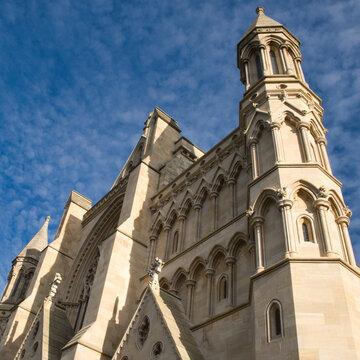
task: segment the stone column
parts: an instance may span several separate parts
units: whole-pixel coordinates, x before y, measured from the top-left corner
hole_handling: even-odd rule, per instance
[[[331,169],[327,153],[326,149],[327,141],[325,137],[320,137],[316,139],[316,143],[319,145],[321,157],[322,159],[323,165],[327,171],[328,170],[331,174]]]
[[[342,237],[344,240],[345,247],[349,263],[353,266],[356,266],[356,262],[351,242],[348,229],[349,221],[349,217],[345,215],[341,216],[339,216],[336,220],[337,224],[340,226],[341,230]]]
[[[155,235],[150,235],[150,242],[149,251],[147,267],[149,268],[153,262],[153,260],[155,257],[156,244],[157,240],[157,236]]]
[[[190,320],[192,317],[193,298],[193,292],[196,282],[195,280],[190,280],[190,279],[185,281],[185,284],[187,288],[187,293],[186,310],[186,314]]]
[[[276,122],[272,123],[270,123],[272,138],[274,146],[275,159],[276,163],[283,161],[283,152],[281,139],[280,135],[280,131],[279,131],[281,126],[280,123]]]
[[[297,72],[300,80],[305,83],[305,78],[302,70],[301,61],[301,57],[298,57],[294,59],[296,68],[297,68]]]
[[[213,225],[212,230],[216,230],[218,226],[218,197],[219,193],[217,192],[212,192],[210,195],[211,201],[212,199],[213,215]]]
[[[180,241],[179,247],[179,251],[183,251],[184,250],[185,234],[185,227],[186,215],[182,214],[181,213],[178,217],[179,223],[179,243]]]
[[[260,51],[261,59],[263,67],[263,74],[268,76],[269,72],[266,59],[266,49],[265,45],[261,44],[259,47]]]
[[[170,255],[170,250],[171,252],[170,246],[171,248],[170,239],[170,233],[171,227],[170,225],[166,225],[163,227],[165,234],[165,242],[166,240],[165,249],[164,260],[167,260]],[[158,255],[161,256],[161,254]]]
[[[256,272],[260,272],[264,270],[263,251],[263,226],[264,218],[260,216],[255,216],[257,217],[252,218],[251,223],[254,229],[255,244],[256,256]]]
[[[196,204],[194,205],[195,215],[196,222],[195,227],[195,242],[199,241],[200,237],[200,213],[202,206],[201,204]]]
[[[228,180],[228,183],[231,189],[231,201],[232,217],[234,218],[236,215],[236,186],[235,188],[236,183],[236,179],[231,178],[231,179]]]
[[[314,206],[317,210],[319,216],[321,228],[321,232],[323,236],[326,255],[330,257],[339,255],[333,251],[332,243],[331,245],[331,239],[329,234],[327,216],[327,212],[330,206],[328,201],[324,198],[320,198],[314,201]]]
[[[245,90],[247,91],[249,89],[250,85],[249,67],[248,61],[244,61],[245,80]]]
[[[207,280],[207,302],[206,307],[207,305],[207,318],[210,318],[212,315],[212,307],[213,287],[213,282],[215,271],[215,270],[211,268],[207,268],[209,269],[206,269],[205,273]]]
[[[228,268],[229,279],[228,290],[228,305],[231,307],[235,306],[235,268],[236,258],[232,256],[228,256],[225,260]]]
[[[293,255],[296,251],[296,244],[294,236],[293,227],[292,215],[291,210],[293,203],[291,200],[287,199],[283,199],[278,201],[277,205],[281,212],[285,239],[286,250],[285,257],[292,257]]]
[[[250,148],[252,165],[252,169],[253,179],[256,179],[258,176],[258,170],[257,151],[257,146],[258,140],[256,139],[251,139],[250,142]]]
[[[300,130],[300,134],[303,146],[305,157],[305,162],[311,162],[312,160],[311,155],[309,142],[308,135],[308,131],[310,127],[310,125],[306,122],[302,121],[297,124],[298,129]]]
[[[283,67],[285,73],[288,74],[293,74],[293,70],[291,66],[288,63],[287,57],[286,53],[287,49],[286,45],[282,45],[280,48],[280,54],[281,60]]]

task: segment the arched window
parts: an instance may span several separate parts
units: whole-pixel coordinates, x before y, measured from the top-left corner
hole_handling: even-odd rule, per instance
[[[269,342],[275,339],[283,337],[283,328],[282,311],[280,302],[276,301],[274,301],[269,305],[267,313],[267,324],[268,340]]]
[[[263,72],[261,59],[258,53],[255,58],[256,64],[257,73],[258,79],[261,79],[263,76]]]
[[[82,292],[79,301],[79,306],[74,328],[75,332],[76,332],[82,328],[85,318],[85,316],[90,296],[91,289],[93,285],[100,255],[99,251],[93,259],[88,269],[85,277]]]
[[[218,288],[218,300],[220,301],[226,299],[228,295],[228,289],[227,278],[226,276],[222,276],[219,281]]]
[[[276,56],[273,50],[271,50],[270,53],[270,57],[271,63],[273,74],[279,74],[279,68],[277,62]]]
[[[179,235],[178,231],[176,231],[173,238],[172,249],[172,254],[173,254],[177,253],[178,249],[179,241]]]
[[[34,273],[35,272],[31,271],[25,276],[25,280],[20,293],[20,298],[23,299],[25,298],[25,295],[29,285]]]
[[[302,236],[302,240],[305,242],[314,242],[313,239],[313,235],[311,223],[309,219],[304,217],[300,219],[301,232]]]
[[[19,286],[23,279],[23,270],[20,270],[20,271],[17,278],[16,282],[11,294],[12,297],[16,296],[16,294],[18,290]]]

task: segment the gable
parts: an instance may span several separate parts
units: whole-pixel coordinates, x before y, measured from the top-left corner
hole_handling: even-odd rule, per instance
[[[53,303],[50,299],[46,299],[37,314],[23,342],[17,355],[16,359],[47,360],[56,360],[61,358],[61,349],[69,340],[73,334],[73,330],[68,321],[64,310]]]
[[[189,325],[184,313],[184,310],[181,302],[178,298],[164,290],[154,290],[149,286],[142,300],[113,358],[117,360],[127,359],[132,360],[154,359],[179,360],[193,360],[197,359],[202,360],[203,358],[191,333]]]

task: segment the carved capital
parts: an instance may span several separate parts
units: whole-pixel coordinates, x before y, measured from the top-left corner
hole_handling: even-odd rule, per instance
[[[158,237],[159,236],[152,234],[154,235],[150,235],[149,239],[151,240],[149,241],[156,241]]]
[[[350,222],[349,217],[345,215],[341,216],[340,216],[336,218],[336,223],[339,224],[346,224],[348,226]]]
[[[210,197],[211,199],[216,198],[219,196],[219,192],[215,191],[213,191],[210,193]]]
[[[289,199],[281,199],[283,200],[279,200],[277,204],[278,208],[281,209],[285,208],[289,208],[291,209],[293,205],[293,201],[292,201]]]
[[[211,268],[207,268],[205,271],[205,275],[209,277],[210,277],[214,276],[215,272],[215,270]]]
[[[194,287],[196,283],[196,281],[191,279],[189,279],[185,281],[185,285],[188,287]]]
[[[305,128],[308,130],[310,129],[310,124],[308,122],[304,121],[299,121],[301,122],[298,122],[296,126],[297,126],[298,129]]]
[[[269,123],[270,128],[273,129],[279,129],[281,128],[281,124],[278,122],[273,122]]]
[[[202,207],[202,205],[198,203],[196,203],[196,205],[195,203],[193,207],[194,209],[195,210],[200,210]]]
[[[252,218],[251,221],[251,226],[254,226],[259,225],[264,223],[264,218],[261,216],[256,216]]]
[[[313,204],[315,208],[320,209],[318,210],[325,209],[325,210],[329,209],[330,206],[329,201],[323,198],[318,198],[320,199],[316,199]]]
[[[253,146],[257,144],[258,143],[258,139],[257,139],[253,137],[253,138],[250,139],[248,144],[250,145],[248,146]]]
[[[327,139],[325,137],[321,136],[322,137],[319,137],[315,140],[317,144],[324,144],[326,147],[327,143]]]
[[[180,214],[178,217],[179,220],[184,221],[186,220],[187,216],[184,214]]]
[[[236,262],[236,257],[232,256],[227,256],[225,259],[225,261],[227,265],[231,264],[235,264]]]
[[[172,227],[168,224],[165,224],[163,227],[164,231],[170,231]]]

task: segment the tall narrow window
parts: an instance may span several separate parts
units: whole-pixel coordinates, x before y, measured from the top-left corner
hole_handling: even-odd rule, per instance
[[[227,280],[226,276],[224,276],[220,279],[219,284],[219,298],[218,296],[219,301],[220,301],[227,298]]]
[[[275,301],[269,306],[267,316],[268,337],[268,341],[271,341],[275,339],[283,336],[282,314],[280,304],[278,301]]]
[[[258,79],[262,78],[263,77],[263,73],[262,64],[259,54],[257,54],[255,59],[256,63],[257,73]]]
[[[12,297],[15,296],[19,287],[19,286],[23,279],[23,272],[21,269],[20,271],[17,278],[16,282],[11,294]]]
[[[305,218],[301,218],[301,223],[300,221],[302,235],[304,243],[305,242],[313,242],[313,236],[311,224],[309,219]]]
[[[75,332],[76,332],[82,328],[84,321],[92,287],[94,282],[96,272],[100,255],[98,252],[97,255],[93,258],[92,262],[89,267],[85,276],[81,295],[79,299],[79,306],[74,328]]]
[[[270,56],[272,68],[273,74],[279,74],[279,70],[276,58],[274,51],[271,50],[270,52]]]
[[[178,251],[178,247],[179,233],[177,232],[175,232],[173,239],[173,243],[172,252],[173,254],[177,252]]]
[[[25,277],[25,280],[21,290],[20,297],[22,299],[26,298],[25,297],[25,295],[31,280],[33,275],[33,272],[29,272]]]
[[[305,242],[309,242],[310,241],[308,228],[306,223],[304,222],[302,225],[303,234],[304,240]]]

